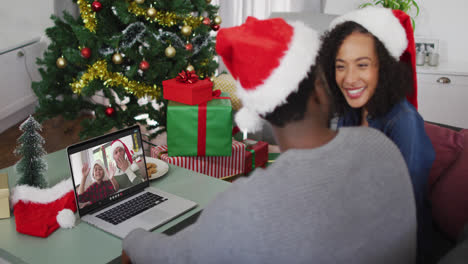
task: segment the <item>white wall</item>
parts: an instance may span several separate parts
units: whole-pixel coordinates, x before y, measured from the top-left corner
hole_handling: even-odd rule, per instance
[[[419,0],[418,4],[420,8],[420,15],[415,19],[416,23],[415,37],[438,39],[439,43],[440,63],[445,62],[449,64],[454,63],[459,64],[464,62],[468,62],[468,53],[466,48],[468,41],[468,31],[466,28],[468,25],[468,1],[464,0]],[[357,0],[325,0],[324,12],[330,14],[342,14],[356,8],[361,4],[369,1]]]
[[[14,1],[2,2],[2,8],[0,8],[0,32],[2,35],[0,38],[0,51],[5,49],[12,48],[16,45],[26,42],[33,38],[39,37],[43,35],[46,28],[53,25],[50,17],[53,12],[53,1],[51,0],[43,1],[45,0],[28,0],[26,1],[23,0],[19,1]]]
[[[440,61],[449,63],[454,62],[468,62],[468,53],[467,49],[468,37],[467,29],[468,23],[468,1],[464,0],[424,0],[420,5],[421,13],[416,19],[416,29],[415,33],[416,37],[434,38],[439,40],[439,45]]]

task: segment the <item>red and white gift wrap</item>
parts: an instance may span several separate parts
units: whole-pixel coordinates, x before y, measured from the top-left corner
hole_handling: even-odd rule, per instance
[[[166,145],[154,147],[151,148],[151,157],[160,159],[168,163],[188,169],[220,179],[244,173],[245,167],[245,152],[246,148],[245,144],[233,140],[232,145],[232,156],[213,156],[169,157],[167,153],[168,149]]]

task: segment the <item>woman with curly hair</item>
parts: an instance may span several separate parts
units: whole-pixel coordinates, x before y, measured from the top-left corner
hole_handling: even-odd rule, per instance
[[[401,11],[382,8],[369,7],[354,11],[337,18],[331,23],[330,30],[323,36],[321,49],[318,58],[318,63],[322,66],[331,90],[335,99],[335,109],[339,117],[338,127],[351,126],[368,126],[379,130],[389,137],[399,148],[405,160],[410,173],[417,208],[418,226],[418,260],[422,261],[422,252],[428,250],[426,241],[431,229],[431,219],[430,210],[426,197],[426,188],[430,169],[435,158],[435,153],[429,138],[424,130],[424,121],[416,109],[417,103],[416,98],[415,49],[413,32],[409,16]]]

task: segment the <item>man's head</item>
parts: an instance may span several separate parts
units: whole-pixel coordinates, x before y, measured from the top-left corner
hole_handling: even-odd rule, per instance
[[[125,159],[126,152],[126,146],[124,146],[123,142],[120,141],[120,140],[116,140],[112,142],[111,146],[111,150],[112,156],[114,160]],[[127,155],[129,155],[128,153]]]
[[[316,71],[313,66],[319,45],[319,38],[316,31],[299,22],[288,23],[280,18],[261,20],[249,17],[243,25],[237,27],[227,28],[220,30],[217,37],[216,49],[234,78],[238,81],[237,93],[244,107],[236,114],[236,123],[244,131],[254,132],[262,128],[261,118],[265,118],[275,126],[282,127],[288,123],[304,119],[311,93],[315,89]]]
[[[120,158],[124,158],[125,151],[124,151],[123,147],[116,147],[113,152],[113,156],[114,160],[116,160]]]
[[[321,107],[315,108],[313,114],[317,120],[323,121],[322,123],[328,126],[329,121],[333,112],[331,95],[324,75],[320,67],[312,66],[307,74],[307,77],[300,82],[297,91],[293,92],[286,98],[285,103],[275,108],[274,111],[264,116],[265,119],[274,126],[279,127],[283,127],[289,123],[303,120],[307,117],[307,113],[309,105],[309,101],[312,100]]]

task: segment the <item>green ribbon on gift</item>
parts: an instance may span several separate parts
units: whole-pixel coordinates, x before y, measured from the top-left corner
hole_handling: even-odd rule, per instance
[[[254,170],[256,166],[255,165],[255,150],[251,149],[248,149],[246,150],[252,153],[252,171]]]

